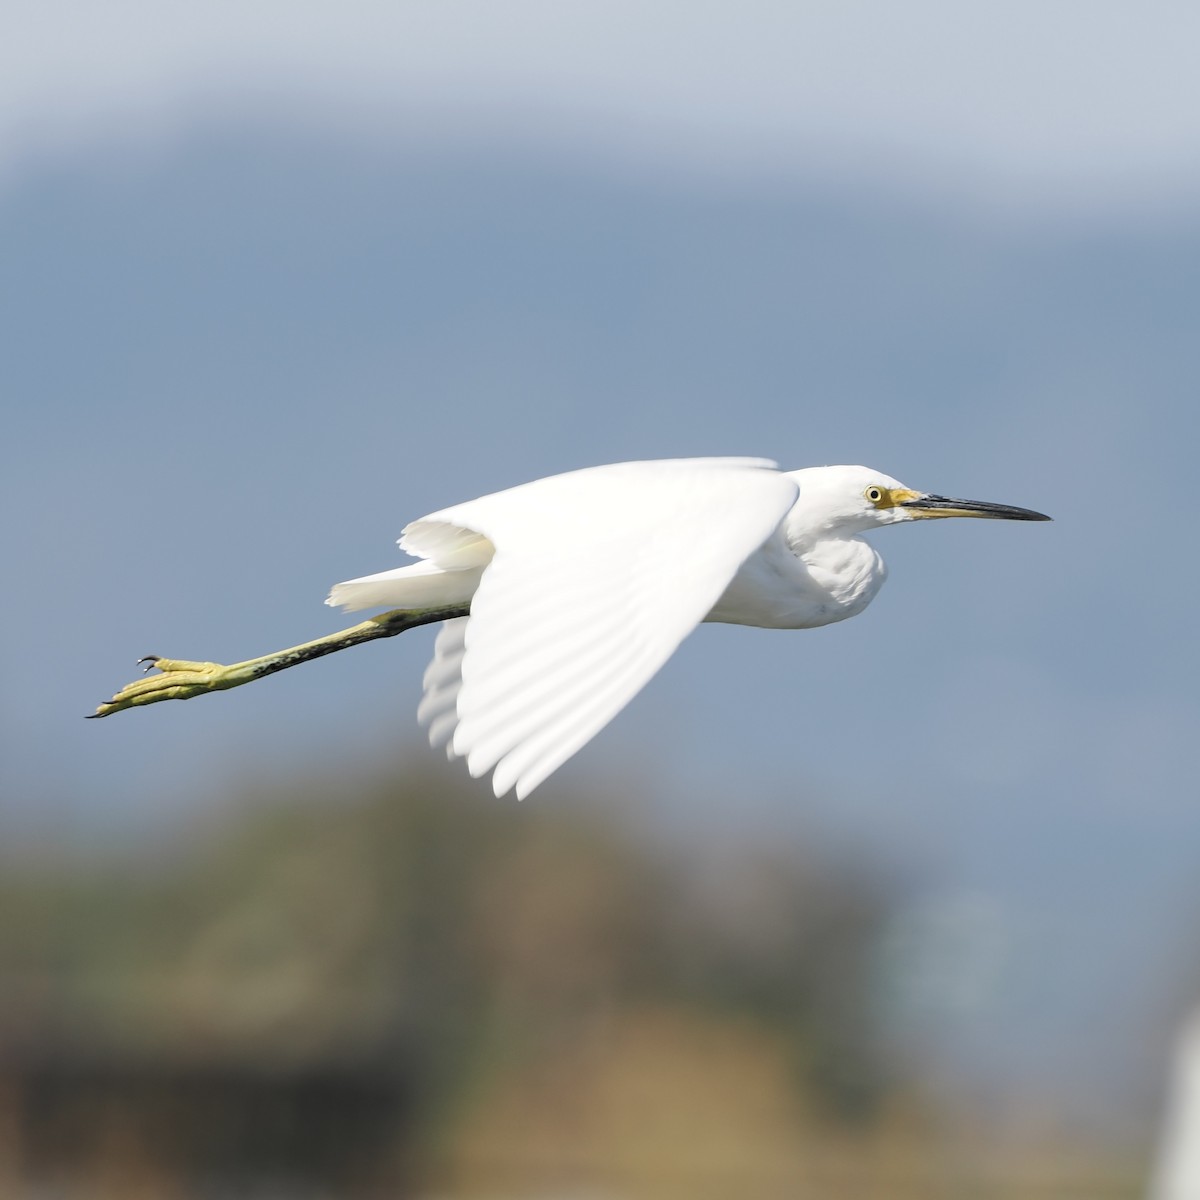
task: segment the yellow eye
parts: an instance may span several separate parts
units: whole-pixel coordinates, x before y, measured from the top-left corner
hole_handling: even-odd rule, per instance
[[[885,489],[875,485],[867,487],[864,494],[866,499],[871,503],[875,505],[879,505],[885,500],[886,494]]]

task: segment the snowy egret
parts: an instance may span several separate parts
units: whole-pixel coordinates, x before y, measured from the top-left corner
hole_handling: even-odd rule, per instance
[[[786,629],[818,627],[855,616],[875,597],[887,573],[878,552],[859,535],[877,527],[925,518],[969,517],[1035,521],[1050,519],[1032,510],[925,494],[863,466],[830,466],[785,473],[767,459],[716,458],[633,462],[585,469],[540,480],[432,513],[406,527],[398,544],[419,562],[335,585],[325,603],[351,610],[388,606],[394,610],[313,642],[232,666],[149,657],[143,660],[160,672],[129,685],[91,715],[102,717],[126,708],[231,688],[322,655],[424,624],[441,621],[418,715],[452,758],[464,758],[473,777],[491,772],[494,793],[525,796],[599,732],[653,676],[697,624],[707,621]]]

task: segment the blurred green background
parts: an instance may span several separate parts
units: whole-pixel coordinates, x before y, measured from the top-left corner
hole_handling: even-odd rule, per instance
[[[0,900],[5,1055],[0,1107],[0,1176],[6,1194],[113,1196],[863,1196],[1134,1196],[1140,1147],[1104,1145],[1023,1114],[951,1109],[919,1063],[888,1035],[884,1008],[895,977],[895,915],[907,885],[829,846],[775,848],[735,841],[698,850],[657,834],[635,815],[648,799],[634,791],[559,796],[556,808],[491,804],[444,773],[317,772],[230,800],[227,812],[163,844],[99,854],[46,846],[6,865]]]
[[[1175,1029],[1200,994],[1200,712],[1191,500],[1200,393],[1200,11],[1173,4],[744,3],[371,2],[19,3],[0,14],[0,503],[5,543],[0,638],[0,1195],[109,1197],[1136,1196],[1155,1150]],[[220,698],[83,722],[148,653],[233,661],[321,635],[343,619],[320,605],[330,583],[399,563],[393,541],[406,521],[444,505],[569,468],[623,459],[717,453],[771,455],[787,467],[861,461],[917,487],[1049,511],[1053,526],[952,523],[877,537],[892,577],[876,605],[852,623],[806,634],[702,628],[626,712],[524,804],[498,803],[420,745],[414,716],[429,631],[319,662]]]

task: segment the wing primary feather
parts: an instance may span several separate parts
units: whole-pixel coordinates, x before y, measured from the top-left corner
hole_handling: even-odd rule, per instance
[[[486,709],[481,718],[473,720],[461,716],[455,739],[456,753],[466,753],[472,774],[478,776],[490,769],[499,759],[558,719],[558,714],[586,704],[588,697],[607,685],[615,678],[621,678],[642,667],[643,655],[631,650],[616,658],[602,650],[580,666],[587,668],[599,663],[599,670],[555,677],[536,689],[515,694],[498,714]]]
[[[520,800],[573,755],[622,710],[646,681],[643,664],[632,664],[629,670],[614,677],[603,690],[593,694],[585,704],[575,709],[564,711],[560,718],[517,746],[497,765],[492,784],[497,795],[502,795],[515,786]]]
[[[521,799],[547,776],[582,747],[623,708],[642,685],[637,665],[631,665],[627,670],[614,676],[603,691],[592,695],[587,702],[509,750],[495,765],[492,782],[495,795],[501,796],[516,787]],[[527,779],[537,773],[532,769],[543,757],[554,762],[530,784]],[[573,729],[577,732],[573,738],[564,738],[563,734]]]
[[[591,640],[569,656],[551,657],[544,630],[522,649],[505,647],[501,654],[489,654],[485,661],[473,661],[469,653],[464,657],[462,666],[465,692],[460,712],[464,719],[499,711],[508,703],[511,697],[526,689],[540,689],[552,677],[581,670],[584,664],[607,655],[619,654],[624,643],[632,640],[628,616],[618,613],[606,620],[589,623],[587,632]],[[536,653],[536,663],[521,661],[530,659]]]
[[[424,692],[417,711],[418,722],[428,725],[431,743],[438,746],[453,728],[457,720],[456,707],[457,696],[461,685],[461,667],[464,633],[469,618],[456,618],[444,623],[435,641],[434,656],[425,672],[423,680]]]
[[[448,750],[448,756],[451,760],[457,757],[453,750],[451,738],[457,723],[457,714],[451,709],[430,718],[427,722],[427,733],[431,746],[436,747],[446,745]]]

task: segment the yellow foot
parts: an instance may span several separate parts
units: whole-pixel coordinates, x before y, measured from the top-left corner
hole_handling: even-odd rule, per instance
[[[212,691],[224,690],[238,682],[231,668],[217,663],[173,660],[151,655],[137,661],[146,664],[143,671],[148,672],[156,668],[158,673],[133,682],[123,688],[108,702],[101,704],[93,714],[87,714],[93,718],[104,717],[126,709],[172,699],[186,699]]]

